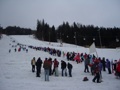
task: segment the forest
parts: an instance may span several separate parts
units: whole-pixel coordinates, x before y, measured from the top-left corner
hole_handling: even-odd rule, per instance
[[[43,20],[42,21],[38,20],[37,21],[37,26],[36,30],[37,29],[35,34],[36,38],[40,39],[41,40],[52,42],[55,42],[59,40],[62,43],[63,42],[77,45],[82,46],[88,47],[94,42],[97,47],[103,48],[107,47],[108,48],[113,48],[120,47],[120,28],[115,27],[111,28],[100,27],[92,25],[81,25],[83,24],[73,22],[73,24],[71,25],[69,25],[69,22],[63,22],[63,24],[59,25],[56,29],[54,25],[51,27]]]

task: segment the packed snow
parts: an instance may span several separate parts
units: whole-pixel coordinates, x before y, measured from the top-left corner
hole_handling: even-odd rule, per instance
[[[104,72],[102,70],[103,82],[99,83],[97,83],[92,82],[93,76],[90,74],[92,73],[85,73],[84,70],[84,63],[80,63],[78,64],[74,61],[67,61],[66,57],[60,56],[62,57],[53,56],[46,52],[28,48],[27,46],[30,45],[38,47],[48,47],[58,49],[65,52],[71,52],[73,51],[79,53],[85,53],[89,54],[89,48],[82,47],[74,45],[72,45],[64,43],[62,47],[61,48],[60,43],[55,43],[51,42],[51,43],[43,41],[40,41],[34,38],[34,36],[30,35],[13,35],[9,36],[3,35],[2,39],[0,41],[0,90],[120,90],[120,79],[116,79],[116,77],[113,72],[112,74],[108,74],[107,70],[106,72]],[[46,82],[44,79],[44,70],[42,66],[41,73],[41,77],[36,77],[36,73],[33,73],[31,69],[31,60],[34,56],[36,59],[37,60],[40,56],[43,61],[46,58],[52,57],[52,60],[56,58],[59,62],[60,63],[62,59],[63,60],[67,62],[69,62],[73,65],[72,76],[72,77],[66,76],[68,77],[62,77],[61,74],[61,67],[59,63],[59,69],[58,67],[59,72],[59,76],[57,77],[53,75],[48,78],[51,80]],[[110,60],[119,60],[120,58],[120,51],[115,49],[109,49],[103,48],[105,49],[96,48],[97,53],[99,57],[104,57],[109,59]],[[18,51],[16,52],[14,51],[15,47],[11,47],[17,45],[17,43],[19,43],[25,45],[28,50],[28,52],[21,50],[19,53]],[[85,82],[83,80],[84,77],[88,77],[89,80]],[[9,49],[11,49],[11,53],[9,53]],[[19,47],[17,46],[16,48],[18,49]]]

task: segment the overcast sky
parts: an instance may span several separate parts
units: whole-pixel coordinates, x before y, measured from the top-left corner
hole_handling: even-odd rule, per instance
[[[100,26],[107,27],[120,27],[120,0],[0,0],[0,25],[4,28],[8,26],[18,26],[27,28],[36,29],[37,19],[39,20],[43,20],[44,19],[50,26],[55,25],[55,27],[57,27],[65,21],[65,22],[68,21],[70,25],[74,22],[79,23],[86,25],[92,25],[102,27]]]

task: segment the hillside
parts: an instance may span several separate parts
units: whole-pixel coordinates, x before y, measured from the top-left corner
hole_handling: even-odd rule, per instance
[[[33,36],[26,35],[24,36],[9,36],[3,35],[3,37],[0,41],[0,90],[49,90],[47,89],[52,90],[97,90],[119,90],[120,88],[120,84],[119,86],[120,80],[115,78],[114,74],[108,74],[108,72],[102,72],[103,78],[103,82],[98,84],[99,83],[94,83],[92,82],[93,76],[89,73],[84,73],[84,63],[77,64],[77,63],[73,61],[68,61],[73,64],[73,69],[72,73],[73,77],[62,77],[61,74],[61,68],[59,63],[59,75],[58,77],[52,76],[50,76],[50,80],[49,82],[45,82],[44,79],[44,69],[42,68],[41,76],[40,78],[36,77],[36,73],[32,73],[31,68],[31,60],[34,56],[37,60],[39,56],[44,61],[45,58],[47,57],[47,58],[51,57],[53,59],[57,58],[59,61],[63,60],[67,62],[68,62],[66,58],[61,56],[62,57],[53,56],[46,52],[41,51],[37,51],[33,49],[26,47],[28,49],[28,53],[27,53],[24,51],[18,52],[14,52],[14,47],[11,46],[13,45],[17,45],[17,43],[28,45],[36,46],[47,47],[58,49],[65,52],[69,51],[73,51],[81,53],[89,53],[89,49],[87,48],[77,46],[63,43],[63,48],[62,46],[61,48],[59,43],[53,43],[49,44],[49,42],[35,40]],[[107,58],[111,60],[117,59],[117,61],[120,57],[120,52],[117,52],[116,49],[98,49],[99,48],[96,49],[99,57],[103,57]],[[84,82],[82,81],[84,76],[87,76],[89,80],[90,81]],[[9,53],[9,49],[11,49],[11,53]],[[15,48],[19,48],[18,46]]]

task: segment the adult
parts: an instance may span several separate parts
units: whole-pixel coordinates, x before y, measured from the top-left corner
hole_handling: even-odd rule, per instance
[[[111,74],[111,64],[109,60],[107,58],[106,60],[106,66],[108,70],[108,74]]]
[[[50,64],[49,73],[50,77],[52,74],[52,58],[49,58],[48,60]]]
[[[103,57],[101,62],[103,65],[103,71],[106,71],[106,66],[105,57]]]
[[[36,77],[40,77],[41,71],[42,61],[40,57],[39,57],[36,63],[36,68],[37,72],[36,73]]]
[[[68,66],[67,64],[68,69],[69,77],[72,77],[72,68],[73,68],[72,64],[68,62]]]
[[[67,76],[67,72],[66,67],[67,66],[65,61],[61,60],[61,66],[62,72],[62,76]]]
[[[87,72],[85,71],[89,72],[89,67],[88,67],[90,63],[89,56],[89,55],[85,57],[83,58],[85,58],[84,63],[85,67],[84,72]]]
[[[55,76],[58,76],[59,75],[58,70],[59,63],[56,58],[55,58],[53,62],[54,67],[53,65],[54,68],[52,74],[55,73]]]
[[[50,63],[47,59],[46,57],[43,65],[43,66],[45,73],[45,81],[49,81],[49,75]]]
[[[34,56],[32,60],[31,60],[32,72],[35,72],[35,65],[36,61]]]
[[[95,75],[92,81],[95,82],[97,79],[97,83],[100,83],[99,79],[100,81],[100,72],[98,63],[96,63],[95,72],[94,70],[95,74]]]
[[[120,61],[119,61],[116,68],[116,76],[120,78]]]

